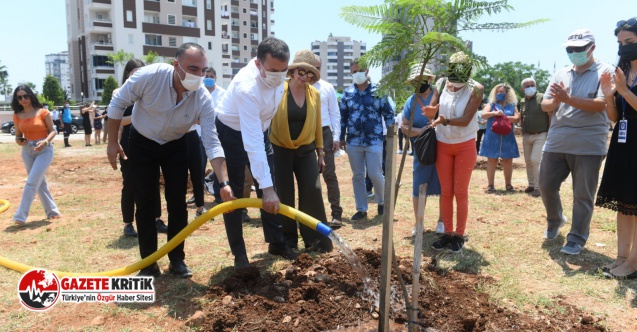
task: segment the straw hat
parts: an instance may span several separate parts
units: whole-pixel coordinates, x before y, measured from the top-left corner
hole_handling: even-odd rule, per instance
[[[288,76],[291,76],[291,71],[298,68],[302,68],[315,74],[315,80],[310,80],[312,83],[320,79],[320,73],[317,68],[312,65],[316,60],[313,52],[307,49],[305,50],[301,50],[296,52],[292,63],[288,67]]]
[[[410,84],[416,83],[419,81],[423,82],[427,81],[428,77],[436,77],[426,65],[422,75],[424,79],[420,80],[421,76],[420,73],[422,69],[422,65],[420,64],[415,64],[411,66],[410,73],[409,77],[406,82]]]
[[[460,51],[451,55],[451,56],[449,59],[449,63],[469,63],[469,56],[463,52],[461,51]]]

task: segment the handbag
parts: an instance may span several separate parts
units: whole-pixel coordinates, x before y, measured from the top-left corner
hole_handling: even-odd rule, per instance
[[[436,159],[437,143],[435,128],[430,126],[426,126],[424,130],[414,141],[413,146],[414,154],[418,159],[420,163],[425,166],[435,164]]]
[[[491,131],[496,134],[503,135],[509,135],[512,129],[512,125],[510,121],[506,115],[501,115],[503,116],[495,116],[491,127]],[[492,105],[493,109],[495,109],[495,105],[493,103]]]

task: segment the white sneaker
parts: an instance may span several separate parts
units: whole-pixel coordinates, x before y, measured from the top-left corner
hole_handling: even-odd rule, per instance
[[[435,233],[440,234],[444,234],[445,232],[444,223],[442,221],[438,221],[437,226],[435,230]]]
[[[402,154],[403,152],[404,151],[399,149],[397,152],[397,154]]]
[[[415,237],[416,235],[416,228],[414,227],[413,231],[412,229],[411,237]],[[425,232],[424,227],[423,229],[423,235]]]

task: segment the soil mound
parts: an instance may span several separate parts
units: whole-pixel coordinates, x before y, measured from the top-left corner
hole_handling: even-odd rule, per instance
[[[279,272],[262,271],[252,267],[235,272],[221,282],[211,286],[206,296],[205,319],[199,329],[206,331],[371,331],[377,325],[376,298],[364,290],[361,277],[353,272],[348,262],[338,252],[314,257],[304,254],[284,270]],[[492,278],[438,269],[434,260],[424,262],[421,274],[419,298],[420,313],[417,322],[420,331],[605,331],[598,319],[564,302],[559,302],[560,310],[549,313],[537,307],[528,312],[522,312],[501,307],[490,301],[488,295],[476,289],[493,282]],[[398,280],[394,275],[392,282],[392,306],[391,311],[392,331],[406,331],[407,318]],[[360,258],[372,279],[379,279],[381,257],[379,252],[357,249],[356,254]],[[410,292],[412,262],[410,258],[399,259],[400,271]]]

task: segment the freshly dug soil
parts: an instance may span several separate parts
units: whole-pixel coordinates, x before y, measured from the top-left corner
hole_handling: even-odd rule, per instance
[[[205,318],[199,328],[205,331],[371,331],[377,328],[378,315],[375,310],[377,298],[364,291],[362,279],[352,269],[341,253],[335,252],[315,257],[303,254],[286,269],[275,273],[252,267],[235,272],[224,280],[210,287],[204,303],[210,303],[203,308]],[[487,277],[437,269],[435,259],[424,262],[420,277],[419,307],[420,313],[417,324],[421,331],[606,331],[597,317],[583,312],[568,303],[557,300],[560,310],[544,311],[540,308],[525,312],[503,308],[491,302],[488,295],[476,289],[495,280]],[[392,301],[390,317],[393,331],[407,331],[407,317],[398,279],[394,274],[392,282]],[[380,278],[381,257],[379,252],[357,249],[356,253],[377,286]],[[400,272],[411,294],[411,258],[399,258]]]

